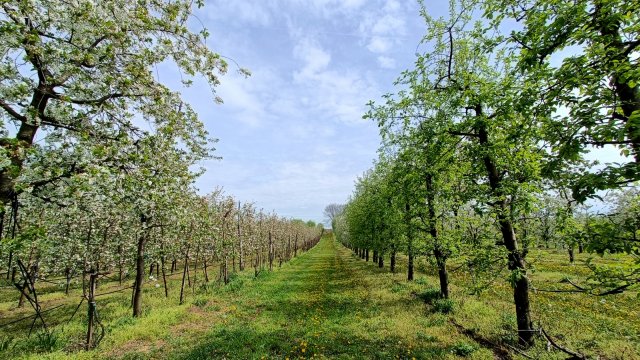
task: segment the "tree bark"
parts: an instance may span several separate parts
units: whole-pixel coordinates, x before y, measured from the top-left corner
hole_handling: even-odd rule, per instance
[[[490,187],[494,196],[499,200],[491,205],[497,210],[497,219],[504,242],[504,246],[508,251],[508,268],[512,273],[514,293],[519,340],[520,344],[524,346],[530,346],[533,342],[534,330],[531,320],[529,294],[529,284],[524,257],[519,249],[513,225],[509,216],[509,207],[502,186],[502,179],[494,161],[489,154],[491,145],[486,127],[484,116],[480,105],[476,105],[475,110],[478,119],[476,124],[479,142],[484,151],[483,162],[488,175]]]
[[[396,252],[395,247],[396,246],[392,245],[392,250],[390,256],[390,271],[393,273],[397,272],[396,271]]]
[[[168,289],[166,277],[165,261],[165,257],[163,255],[161,258],[161,266],[163,283],[165,296],[167,299],[169,295],[168,293]]]
[[[142,288],[144,277],[145,272],[144,259],[144,252],[146,240],[147,230],[146,228],[147,220],[146,216],[142,215],[141,218],[141,225],[142,230],[140,235],[138,239],[137,249],[136,266],[136,277],[134,285],[133,306],[133,317],[139,317],[142,313],[141,303],[142,297]]]
[[[273,247],[272,234],[270,229],[269,231],[268,237],[269,245],[269,271],[272,271],[273,269],[273,264],[274,256],[275,256]]]
[[[96,284],[97,278],[98,276],[96,271],[91,271],[89,282],[88,301],[88,317],[87,332],[85,349],[90,351],[93,346],[94,338],[94,332],[95,310],[96,304],[94,294],[95,296]]]
[[[573,245],[569,245],[568,248],[569,261],[572,265],[573,264],[575,259],[574,254],[574,249]]]
[[[26,116],[10,114],[13,119],[21,123],[15,138],[16,142],[9,141],[6,139],[0,139],[0,146],[4,147],[10,155],[11,166],[4,167],[0,174],[0,204],[6,204],[17,195],[15,188],[16,179],[22,174],[23,170],[24,155],[31,146],[39,127],[38,125],[30,123]],[[44,67],[46,63],[41,59],[41,55],[30,49],[35,43],[41,41],[36,32],[32,31],[29,38],[24,40],[24,48],[26,57],[31,64],[39,74],[39,79],[37,87],[33,91],[30,108],[35,110],[35,116],[39,119],[46,119],[45,112],[52,94],[54,94],[53,85],[48,84],[49,82],[50,72]]]
[[[438,268],[440,288],[440,296],[446,299],[449,297],[448,282],[448,275],[446,267],[447,255],[441,250],[441,246],[439,242],[436,219],[435,203],[435,199],[433,183],[433,177],[431,174],[427,174],[426,178],[427,200],[428,213],[429,233],[434,244],[434,248],[433,252]]]
[[[435,257],[438,269],[440,288],[440,294],[442,298],[448,299],[449,297],[448,278],[448,274],[446,266],[446,258],[439,249],[434,249],[434,257]]]
[[[409,281],[413,281],[414,279],[414,256],[413,251],[411,246],[409,246],[408,263],[407,276],[407,280]]]
[[[188,260],[189,246],[187,246],[184,263],[183,274],[181,284],[180,297],[179,304],[182,305],[184,301],[184,293],[185,281],[187,276],[188,268]]]

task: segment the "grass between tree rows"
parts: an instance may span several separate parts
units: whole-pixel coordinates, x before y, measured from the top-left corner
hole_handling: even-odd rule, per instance
[[[89,352],[81,351],[86,325],[86,303],[72,321],[64,324],[77,305],[78,288],[67,298],[61,291],[51,291],[41,296],[45,309],[63,303],[68,304],[44,316],[48,322],[59,324],[51,337],[38,333],[26,338],[30,321],[0,329],[0,357],[31,359],[92,359],[97,358],[130,359],[199,359],[222,358],[232,359],[365,358],[390,359],[451,359],[463,357],[474,359],[491,359],[495,357],[491,350],[461,333],[455,322],[491,341],[509,341],[514,323],[509,286],[501,278],[478,296],[470,296],[463,285],[468,279],[454,273],[452,281],[453,313],[445,314],[434,310],[438,305],[425,305],[421,297],[437,286],[436,278],[431,275],[432,269],[424,263],[418,267],[424,271],[411,284],[404,281],[403,257],[399,259],[399,268],[396,275],[365,262],[327,236],[316,247],[272,272],[264,271],[255,279],[251,270],[235,275],[228,286],[211,285],[199,287],[195,294],[190,291],[185,305],[178,305],[179,275],[171,279],[169,300],[164,298],[163,289],[147,283],[144,299],[145,315],[137,320],[130,316],[130,291],[98,297],[97,304],[102,321],[106,328],[106,335],[98,348]],[[637,300],[630,294],[606,300],[580,295],[538,293],[533,296],[533,314],[567,345],[609,359],[638,359],[638,325]],[[578,271],[575,266],[565,268],[558,254],[538,263],[538,271],[532,274],[536,282],[553,281],[566,272]],[[15,289],[9,296],[6,291],[0,292],[0,314],[5,315],[15,304]],[[542,343],[528,352],[536,358],[563,359],[563,354],[546,352]],[[103,284],[98,293],[116,289],[116,284]],[[29,314],[28,304],[23,313]]]
[[[601,297],[579,293],[555,293],[535,290],[573,289],[562,280],[568,278],[578,282],[584,281],[590,272],[585,263],[593,254],[575,254],[576,259],[573,264],[569,263],[567,251],[558,249],[536,249],[529,254],[529,276],[532,286],[530,297],[533,320],[537,327],[542,326],[557,342],[570,349],[581,352],[590,358],[609,359],[640,359],[640,298],[637,290]],[[517,344],[515,312],[513,301],[513,291],[507,280],[508,276],[506,269],[498,269],[488,282],[486,278],[480,281],[483,292],[471,294],[470,288],[478,286],[478,281],[464,271],[450,271],[451,294],[454,304],[454,312],[450,318],[485,339],[495,343]],[[423,255],[416,260],[416,268],[420,274],[417,282],[427,281],[433,289],[438,287],[437,269],[434,264],[430,264]],[[547,352],[547,342],[538,338],[535,346],[526,353],[537,359],[566,359],[567,355],[560,352]],[[598,264],[617,265],[634,260],[625,255],[610,254],[603,257],[596,256],[593,260]],[[398,255],[398,272],[406,276],[406,256]],[[449,262],[449,269],[460,269],[463,260]],[[526,358],[514,353],[513,358]]]

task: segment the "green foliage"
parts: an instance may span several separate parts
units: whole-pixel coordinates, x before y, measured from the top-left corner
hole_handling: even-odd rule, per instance
[[[574,168],[578,173],[571,185],[576,199],[582,201],[595,195],[597,190],[614,188],[639,179],[638,162],[638,138],[639,90],[638,53],[637,42],[640,31],[637,11],[638,1],[605,1],[585,2],[577,5],[549,0],[536,1],[532,7],[521,7],[511,0],[484,1],[485,16],[491,15],[495,24],[507,23],[517,18],[521,27],[512,33],[509,40],[519,55],[518,64],[527,80],[540,79],[556,84],[541,93],[544,100],[538,109],[559,114],[540,123],[554,159],[549,168],[551,176],[557,178],[567,177],[567,170]],[[605,166],[591,167],[600,163],[596,160],[585,165],[584,156],[588,151],[593,151],[593,147],[615,150],[630,162],[609,163]]]
[[[59,332],[55,331],[48,331],[42,330],[38,331],[29,338],[25,340],[20,344],[15,345],[26,351],[32,351],[37,353],[41,353],[52,352],[60,349],[64,346],[66,342],[61,336]]]
[[[0,352],[8,351],[12,345],[13,343],[13,337],[4,335],[2,336],[0,336]]]
[[[192,302],[192,304],[196,306],[201,308],[207,305],[209,300],[209,296],[205,295],[203,296],[199,296],[195,298]]]
[[[477,350],[477,346],[475,345],[464,342],[458,342],[451,347],[451,352],[456,355],[464,357],[466,357],[470,355]]]
[[[444,314],[448,314],[453,312],[455,307],[455,302],[451,299],[444,299],[440,298],[442,299],[438,299],[433,302],[433,310],[436,312]]]
[[[242,276],[238,276],[236,273],[230,275],[229,283],[224,287],[224,290],[228,292],[236,292],[243,288],[245,284],[246,279]]]
[[[441,298],[440,290],[436,288],[429,288],[419,293],[418,294],[417,296],[426,303],[429,304],[434,304],[435,301]]]

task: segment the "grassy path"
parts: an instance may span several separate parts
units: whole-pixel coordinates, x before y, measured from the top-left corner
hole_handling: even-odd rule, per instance
[[[231,359],[293,358],[386,359],[409,359],[456,358],[460,355],[481,359],[492,358],[491,352],[478,346],[455,330],[449,323],[445,315],[428,312],[424,303],[409,296],[408,285],[400,281],[401,277],[381,271],[371,264],[355,258],[349,250],[336,243],[331,237],[325,237],[318,246],[272,273],[266,273],[255,280],[244,278],[236,279],[225,293],[215,296],[202,306],[201,326],[207,326],[206,334],[188,341],[188,335],[177,334],[150,356],[154,357],[190,359],[226,358]]]
[[[169,279],[169,297],[165,299],[163,286],[150,279],[145,288],[142,318],[131,318],[130,291],[112,292],[128,284],[102,283],[99,292],[110,294],[98,298],[97,304],[106,332],[101,344],[92,351],[82,351],[86,330],[86,308],[81,308],[73,321],[69,320],[76,307],[82,290],[76,285],[69,296],[54,287],[48,286],[38,295],[46,308],[65,306],[46,315],[48,323],[59,324],[50,337],[39,333],[27,338],[30,322],[25,321],[0,330],[0,359],[47,360],[130,359],[284,359],[317,358],[344,359],[495,359],[494,353],[461,333],[470,329],[484,340],[515,343],[513,327],[515,322],[508,284],[497,280],[481,295],[470,296],[464,285],[470,282],[464,273],[452,274],[451,294],[455,304],[454,314],[446,315],[435,312],[415,295],[437,287],[437,279],[421,257],[418,262],[416,281],[406,282],[406,257],[398,255],[397,274],[360,259],[328,235],[317,246],[271,272],[263,271],[256,279],[251,269],[233,276],[232,282],[224,286],[215,281],[205,284],[200,272],[198,285],[186,290],[186,302],[179,306],[180,271]],[[551,293],[539,293],[532,299],[537,321],[545,325],[564,344],[571,348],[587,351],[592,356],[615,360],[639,359],[636,292],[603,299],[580,295],[567,296]],[[542,287],[552,287],[560,278],[579,272],[580,268],[565,264],[565,254],[545,252],[535,274]],[[0,292],[0,318],[10,313],[17,318],[31,313],[29,308],[15,310],[15,292]],[[557,360],[566,358],[560,352],[547,352],[542,341],[527,352],[534,358]],[[459,329],[451,323],[453,319],[465,329]],[[208,274],[216,276],[213,264]],[[512,353],[510,358],[525,359]]]

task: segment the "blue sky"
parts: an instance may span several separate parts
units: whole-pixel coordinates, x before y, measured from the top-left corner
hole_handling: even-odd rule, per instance
[[[274,210],[282,216],[322,221],[322,212],[327,203],[345,202],[352,190],[355,179],[372,165],[380,141],[375,123],[361,119],[368,101],[379,99],[382,94],[393,91],[393,82],[403,70],[412,66],[416,49],[424,32],[417,2],[405,0],[213,0],[197,11],[195,24],[203,23],[210,33],[208,45],[214,50],[249,69],[253,75],[246,79],[237,73],[235,65],[230,61],[230,72],[222,78],[216,93],[225,101],[222,105],[214,105],[209,87],[201,82],[182,90],[184,98],[197,110],[212,136],[218,138],[217,155],[224,158],[219,161],[207,161],[202,164],[207,171],[195,184],[204,194],[219,185],[243,202],[250,201],[267,211]],[[159,75],[162,82],[175,83],[178,78],[176,74],[162,71]]]

